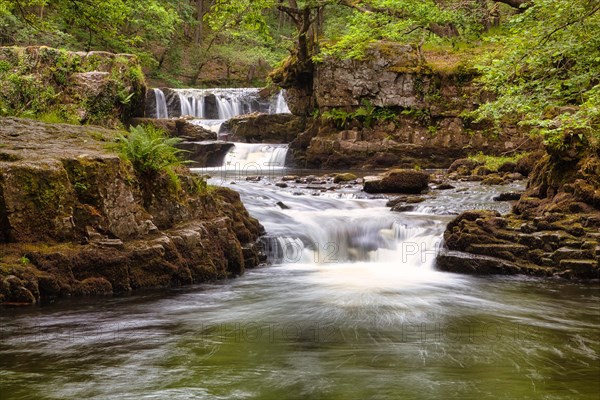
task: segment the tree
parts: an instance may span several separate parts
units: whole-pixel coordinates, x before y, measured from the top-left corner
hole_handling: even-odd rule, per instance
[[[485,88],[497,94],[497,98],[479,108],[476,113],[479,119],[487,118],[497,121],[510,118],[543,134],[548,145],[557,149],[567,146],[573,139],[597,145],[600,134],[600,4],[594,0],[537,0],[510,21],[508,34],[491,38],[498,43],[496,52],[486,55],[479,66]]]

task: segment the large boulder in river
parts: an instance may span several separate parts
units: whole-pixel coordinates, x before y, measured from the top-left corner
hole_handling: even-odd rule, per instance
[[[388,172],[380,178],[372,179],[365,181],[363,190],[368,193],[395,193],[418,194],[422,192],[428,188],[429,174],[421,171],[411,170],[393,170]]]
[[[305,119],[291,114],[275,114],[253,113],[234,117],[223,124],[222,130],[229,133],[229,140],[247,143],[289,143],[299,135],[306,127]]]

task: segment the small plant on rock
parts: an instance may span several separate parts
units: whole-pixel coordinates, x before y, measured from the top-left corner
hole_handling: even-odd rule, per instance
[[[138,175],[148,177],[163,172],[169,175],[176,186],[179,187],[179,181],[175,169],[185,163],[179,156],[183,151],[175,147],[182,140],[179,138],[172,138],[167,136],[165,132],[152,126],[143,126],[131,127],[129,133],[118,137],[118,149],[121,157],[130,161]]]

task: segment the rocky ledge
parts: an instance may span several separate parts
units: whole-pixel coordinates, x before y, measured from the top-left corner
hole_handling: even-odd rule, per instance
[[[147,180],[136,175],[129,162],[122,160],[110,148],[118,132],[97,127],[50,124],[14,118],[2,118],[0,122],[0,254],[0,304],[29,304],[65,296],[122,293],[137,289],[176,286],[238,275],[259,263],[258,239],[263,230],[262,226],[248,214],[236,192],[223,188],[208,187],[197,177],[181,170],[178,185],[166,175],[157,175]]]
[[[470,211],[462,214],[449,224],[444,235],[446,250],[438,256],[437,267],[442,270],[463,273],[486,274],[523,274],[541,276],[556,276],[579,279],[599,279],[600,273],[600,157],[592,150],[578,157],[566,159],[554,154],[546,154],[534,168],[526,191],[508,215],[503,216],[493,211]]]

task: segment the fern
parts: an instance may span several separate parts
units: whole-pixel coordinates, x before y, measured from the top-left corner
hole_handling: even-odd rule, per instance
[[[168,138],[164,132],[150,125],[144,126],[131,127],[127,135],[119,135],[118,139],[118,149],[121,157],[130,161],[134,169],[139,175],[146,176],[164,172],[168,175],[176,186],[180,186],[174,169],[179,166],[183,165],[186,161],[181,160],[179,156],[183,151],[175,147],[182,140],[179,138]]]

